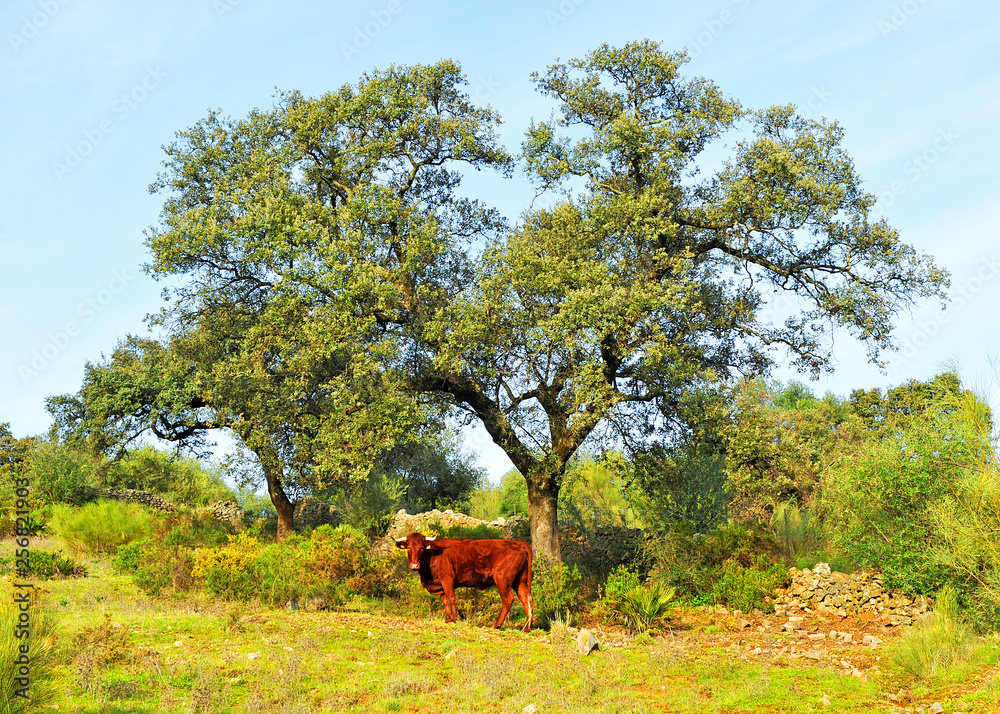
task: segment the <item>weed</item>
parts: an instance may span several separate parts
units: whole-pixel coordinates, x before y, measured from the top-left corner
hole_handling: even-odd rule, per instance
[[[902,637],[891,644],[887,649],[890,673],[899,678],[927,679],[932,678],[945,678],[957,668],[971,660],[975,652],[975,640],[971,629],[960,622],[956,591],[947,585],[938,595],[935,611],[924,625],[913,627]]]
[[[109,501],[99,501],[76,508],[60,505],[55,505],[49,524],[50,530],[75,554],[115,554],[122,545],[152,535],[152,515],[139,505]]]

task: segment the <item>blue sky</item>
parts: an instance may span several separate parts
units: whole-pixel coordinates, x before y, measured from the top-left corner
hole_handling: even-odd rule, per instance
[[[99,360],[125,334],[145,331],[144,316],[161,308],[161,285],[144,275],[144,229],[156,223],[162,198],[147,193],[174,132],[194,124],[212,107],[238,117],[254,107],[271,105],[275,88],[313,95],[337,88],[375,67],[453,58],[462,64],[474,96],[498,109],[506,121],[502,137],[515,152],[530,118],[547,118],[553,106],[535,92],[529,76],[555,62],[581,56],[604,42],[616,45],[647,37],[692,54],[688,73],[708,77],[749,108],[794,102],[804,113],[839,120],[860,173],[880,199],[877,209],[919,250],[927,252],[952,273],[952,302],[945,311],[928,303],[897,320],[901,352],[890,357],[886,374],[867,364],[863,350],[845,334],[836,338],[837,371],[811,386],[839,393],[931,377],[949,363],[957,363],[968,383],[989,381],[989,358],[998,353],[997,318],[1000,301],[1000,141],[1000,10],[996,4],[929,0],[784,3],[744,0],[703,3],[564,0],[478,4],[406,0],[340,1],[186,0],[151,4],[108,0],[6,0],[0,7],[0,93],[4,109],[0,145],[7,169],[0,177],[0,417],[19,436],[46,431],[45,396],[78,390],[86,360]],[[482,176],[467,188],[515,220],[532,196],[526,181]],[[495,478],[510,465],[480,431],[467,439]],[[775,375],[787,379],[795,374],[779,368]]]

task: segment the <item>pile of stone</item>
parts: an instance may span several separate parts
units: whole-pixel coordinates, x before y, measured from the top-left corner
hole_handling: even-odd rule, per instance
[[[340,514],[334,505],[319,500],[311,496],[307,496],[296,502],[293,513],[293,521],[298,526],[316,527],[323,525],[339,526],[343,521]]]
[[[500,517],[492,521],[485,521],[451,510],[441,511],[437,509],[419,514],[408,514],[404,508],[397,512],[389,526],[385,537],[376,543],[374,549],[381,551],[391,550],[394,539],[404,537],[412,532],[429,533],[431,526],[447,528],[455,525],[471,528],[486,526],[500,530],[505,538],[512,538],[519,529],[523,529],[524,519],[518,516],[507,518]]]
[[[127,489],[109,489],[100,492],[100,496],[104,498],[121,501],[129,503],[136,503],[161,512],[174,512],[176,509],[174,505],[157,494],[141,490]]]
[[[208,509],[220,520],[230,523],[237,531],[242,529],[245,524],[245,515],[244,511],[236,501],[220,501],[210,505]]]
[[[887,625],[910,625],[926,616],[933,604],[931,600],[923,596],[912,598],[899,590],[887,590],[879,574],[863,571],[848,574],[832,571],[828,564],[822,563],[811,569],[800,570],[793,568],[789,569],[790,586],[776,589],[774,600],[776,616],[784,616],[795,611],[807,611],[845,616],[854,616],[864,613],[872,613]]]

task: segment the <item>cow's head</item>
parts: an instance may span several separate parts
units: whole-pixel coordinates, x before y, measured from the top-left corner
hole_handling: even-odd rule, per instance
[[[422,553],[426,551],[432,553],[441,551],[432,544],[436,541],[436,536],[427,537],[420,533],[413,532],[404,538],[399,538],[395,539],[397,548],[408,551],[409,566],[411,570],[418,570],[420,566],[420,560]]]

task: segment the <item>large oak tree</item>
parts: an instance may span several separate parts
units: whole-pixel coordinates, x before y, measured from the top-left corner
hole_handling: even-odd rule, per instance
[[[403,429],[420,409],[444,409],[482,424],[527,480],[533,545],[544,555],[559,559],[557,499],[566,464],[586,440],[605,434],[635,444],[670,426],[694,389],[738,373],[763,373],[779,354],[813,375],[830,366],[833,330],[843,328],[865,344],[873,362],[892,346],[892,318],[919,298],[942,297],[947,277],[926,255],[918,255],[887,223],[870,217],[875,197],[864,191],[837,124],[800,118],[790,106],[747,111],[705,79],[683,77],[685,58],[646,41],[596,51],[533,76],[539,91],[557,103],[551,120],[532,124],[523,143],[521,164],[538,189],[538,202],[510,227],[490,207],[459,194],[462,172],[471,168],[510,172],[513,162],[498,140],[499,115],[470,101],[456,63],[390,68],[317,98],[283,93],[274,108],[235,121],[213,112],[167,147],[166,169],[151,188],[167,195],[160,223],[149,234],[153,275],[170,278],[172,302],[159,319],[202,374],[210,376],[216,406],[234,422],[257,417],[268,439],[283,428],[312,469],[336,470],[355,440],[389,443],[371,434]],[[763,308],[780,292],[795,295],[802,313],[770,322]],[[708,148],[720,166],[701,165]]]

